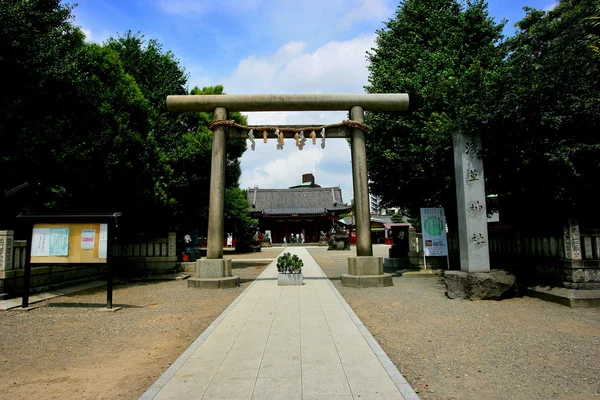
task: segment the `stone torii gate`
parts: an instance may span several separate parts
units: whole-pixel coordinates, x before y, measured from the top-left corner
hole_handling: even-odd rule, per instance
[[[350,120],[364,124],[364,111],[403,111],[408,108],[409,98],[407,94],[266,94],[264,95],[176,95],[167,97],[168,110],[174,112],[214,112],[215,121],[227,120],[228,112],[276,111],[350,111]],[[188,286],[207,288],[221,288],[237,286],[239,282],[239,277],[231,275],[231,259],[223,259],[224,217],[224,199],[226,156],[226,137],[248,139],[248,130],[229,126],[217,125],[213,130],[212,154],[207,252],[207,257],[197,261],[196,277],[188,280]],[[349,257],[349,265],[348,274],[342,275],[342,284],[356,286],[382,286],[393,285],[391,275],[383,273],[383,261],[381,257],[373,257],[370,229],[370,207],[366,158],[365,135],[363,130],[347,126],[341,126],[326,129],[326,138],[350,138],[357,236],[357,257]],[[282,131],[284,138],[293,138],[295,133]]]
[[[196,277],[189,279],[187,286],[205,288],[225,288],[239,285],[239,277],[231,275],[231,259],[223,259],[224,219],[224,197],[227,137],[249,139],[249,127],[229,126],[217,122],[227,120],[228,112],[277,111],[350,111],[350,120],[360,125],[364,123],[364,111],[406,111],[410,100],[408,94],[265,94],[261,95],[176,95],[167,97],[168,110],[174,112],[214,112],[215,125],[213,132],[207,258],[196,261]],[[490,272],[484,185],[480,136],[456,134],[453,140],[458,211],[461,269],[463,273]],[[348,257],[348,274],[342,274],[341,280],[343,285],[361,287],[393,285],[391,274],[383,274],[383,258],[373,256],[370,229],[370,207],[366,161],[365,132],[353,125],[326,127],[326,138],[350,138],[357,237],[357,257]],[[280,138],[294,139],[294,132],[284,130],[285,126],[280,126]],[[264,136],[272,140],[276,138]]]

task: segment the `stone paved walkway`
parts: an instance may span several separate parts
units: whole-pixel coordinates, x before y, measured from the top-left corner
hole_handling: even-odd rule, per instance
[[[277,286],[276,262],[271,263],[253,284],[247,288],[147,391],[141,399],[295,399],[335,400],[358,399],[419,399],[415,393],[344,300],[305,248],[286,248],[291,253],[296,254],[303,259],[304,286]]]

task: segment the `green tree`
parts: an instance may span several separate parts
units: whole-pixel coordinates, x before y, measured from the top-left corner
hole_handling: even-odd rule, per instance
[[[445,206],[450,220],[455,213],[455,201],[452,134],[459,131],[468,132],[484,118],[478,113],[478,105],[482,102],[494,70],[501,64],[504,53],[500,45],[504,23],[495,23],[487,11],[487,4],[483,1],[431,0],[406,0],[399,5],[394,17],[386,23],[384,29],[377,31],[376,47],[368,54],[370,77],[366,90],[370,93],[408,93],[410,97],[410,109],[400,115],[381,112],[368,112],[365,119],[372,129],[367,145],[369,176],[373,194],[380,196],[384,206],[397,206],[406,210],[409,218],[418,218],[418,208],[428,206]]]
[[[165,52],[156,40],[145,41],[142,35],[129,32],[102,45],[84,43],[82,32],[71,24],[71,8],[51,0],[0,1],[0,16],[3,22],[0,26],[0,67],[17,85],[6,85],[0,96],[4,112],[0,116],[0,167],[5,191],[28,181],[27,188],[9,197],[0,194],[2,221],[6,224],[18,212],[81,212],[122,211],[136,231],[163,230],[170,226],[205,227],[207,217],[212,134],[208,128],[213,117],[210,113],[174,114],[166,109],[166,95],[187,93],[185,72],[171,52]],[[239,160],[246,148],[245,140],[230,140],[228,144],[227,173],[228,206],[232,211],[229,223],[234,231],[250,221],[247,203],[244,215],[238,185],[240,175]],[[202,89],[194,88],[192,94],[223,94],[222,85]],[[247,119],[238,113],[232,113],[229,117],[244,125]]]
[[[251,218],[249,210],[249,204],[247,198],[247,191],[239,188],[240,187],[232,187],[225,190],[225,231],[233,233],[234,237],[240,237],[250,230],[258,225],[258,220]]]
[[[91,212],[103,210],[117,210],[130,214],[153,200],[153,183],[146,142],[144,138],[148,128],[149,104],[133,78],[125,72],[118,54],[111,49],[94,44],[85,44],[79,58],[75,78],[77,92],[61,113],[70,121],[70,140],[62,145],[63,154],[57,161],[62,169],[58,175],[64,195],[56,200],[54,208],[74,212]]]
[[[53,181],[56,174],[56,160],[49,150],[68,139],[61,112],[73,86],[70,77],[75,70],[74,62],[83,43],[83,36],[70,22],[72,8],[60,4],[59,0],[15,0],[17,1],[0,1],[0,67],[4,76],[8,77],[0,93],[0,144],[0,161],[3,191],[0,195],[0,219],[8,222],[18,212],[24,209],[39,210],[45,202],[51,202],[55,193],[61,190]],[[8,197],[3,192],[26,182],[30,183],[27,188]]]
[[[212,155],[212,132],[208,129],[213,119],[213,113],[198,112],[181,114],[181,120],[187,131],[182,137],[172,159],[173,176],[170,187],[174,196],[178,199],[175,209],[175,216],[182,226],[189,227],[199,227],[202,231],[206,229],[208,217],[210,174]],[[245,196],[240,200],[239,179],[241,175],[240,158],[246,149],[246,141],[242,139],[230,139],[227,141],[226,172],[225,182],[226,188],[225,205],[227,230],[238,232],[241,226],[250,220],[248,204]],[[202,88],[195,87],[189,92],[193,95],[223,95],[223,85],[216,85]],[[247,118],[238,112],[231,112],[227,118],[233,120],[240,124],[247,124]],[[239,207],[243,203],[245,207]]]
[[[135,210],[136,205],[144,202],[148,182],[143,172],[147,164],[145,146],[140,133],[146,130],[148,106],[134,79],[125,73],[117,53],[93,44],[84,43],[83,34],[71,24],[71,8],[49,0],[0,2],[0,14],[2,19],[0,44],[1,48],[0,65],[11,81],[20,83],[6,85],[0,96],[5,113],[0,116],[0,163],[5,190],[24,182],[30,183],[27,188],[10,197],[1,196],[5,206],[0,207],[9,221],[17,212],[89,212],[113,210]],[[125,189],[131,192],[131,196],[121,196]]]
[[[150,162],[154,167],[154,190],[156,194],[156,208],[153,212],[154,220],[161,214],[163,222],[175,227],[199,227],[203,230],[207,226],[212,148],[212,132],[208,129],[213,119],[213,113],[192,113],[178,114],[169,112],[166,107],[167,95],[187,94],[186,85],[187,77],[179,62],[170,51],[164,52],[161,45],[154,38],[146,42],[143,35],[128,32],[116,39],[112,38],[107,41],[106,47],[118,52],[126,71],[133,76],[150,105],[149,119],[148,146],[152,158]],[[227,148],[226,189],[238,188],[241,174],[239,159],[246,149],[246,140],[228,140]],[[223,85],[216,85],[202,88],[195,87],[188,93],[194,95],[223,95]],[[234,111],[227,117],[241,124],[247,124],[246,117]],[[237,226],[250,216],[237,213],[239,220],[232,221],[233,225]],[[230,204],[226,202],[226,207],[236,207],[236,201]],[[233,200],[236,196],[226,196],[226,199]]]
[[[182,138],[186,131],[182,123],[182,116],[168,111],[166,105],[167,95],[187,94],[187,75],[172,52],[163,50],[162,45],[155,39],[146,40],[142,34],[128,31],[124,35],[108,39],[104,46],[117,53],[126,73],[134,78],[149,105],[147,128],[143,134],[148,158],[148,169],[152,174],[152,184],[147,188],[153,194],[151,203],[144,203],[144,207],[138,209],[138,213],[147,213],[153,216],[153,224],[162,229],[171,224],[178,200],[170,188],[175,177],[172,163],[180,156],[176,153],[180,146]]]
[[[508,40],[509,55],[489,92],[489,96],[481,112],[490,118],[488,125],[482,127],[486,150],[484,159],[488,185],[492,193],[497,193],[501,216],[505,222],[538,226],[545,223],[556,223],[557,217],[562,223],[568,218],[579,218],[582,223],[597,226],[600,220],[590,209],[594,209],[596,202],[592,195],[600,183],[600,140],[597,133],[600,129],[600,62],[589,41],[591,37],[597,37],[600,12],[600,0],[563,0],[552,10],[548,12],[526,8],[526,17],[517,24],[517,34]]]
[[[401,223],[405,222],[403,216],[400,214],[397,213],[391,216],[391,221],[395,223]]]

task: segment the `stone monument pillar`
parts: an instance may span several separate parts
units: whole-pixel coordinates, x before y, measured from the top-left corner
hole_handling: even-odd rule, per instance
[[[480,135],[467,135],[458,133],[454,135],[454,152],[455,174],[458,214],[458,222],[461,270],[467,272],[490,272],[486,203],[481,142]]]
[[[0,231],[0,271],[12,270],[13,245],[14,235],[14,231],[10,230]]]
[[[580,237],[579,226],[576,220],[568,220],[569,224],[564,227],[564,234],[563,232],[564,239],[565,255],[565,259],[570,260],[582,260],[582,254],[581,250]]]
[[[357,235],[356,245],[357,257],[348,257],[348,274],[341,274],[341,281],[343,286],[363,287],[384,286],[393,286],[392,275],[383,273],[383,257],[373,257],[370,223],[370,207],[366,158],[365,132],[354,127],[352,130],[351,147],[352,169],[354,193],[354,201]],[[364,124],[364,111],[362,107],[355,106],[350,109],[350,119]]]
[[[211,288],[229,288],[239,286],[240,277],[231,275],[232,259],[223,259],[224,223],[224,209],[226,162],[226,135],[225,126],[221,125],[215,127],[213,131],[211,172],[207,248],[207,258],[197,260],[195,277],[188,279],[188,287]],[[215,120],[227,120],[227,110],[222,107],[216,107],[214,114]]]
[[[564,226],[563,235],[565,260],[562,262],[563,267],[559,274],[559,278],[562,278],[562,285],[567,288],[572,289],[596,289],[600,288],[600,284],[599,279],[594,277],[600,277],[598,264],[594,262],[585,262],[583,259],[584,254],[582,247],[579,225],[577,221],[573,219],[568,219],[568,225]],[[591,254],[591,243],[589,243],[589,251]],[[591,242],[591,237],[588,237],[589,241]]]
[[[461,271],[445,271],[444,275],[448,298],[484,299],[500,299],[514,294],[516,287],[515,277],[505,271],[498,270],[490,271],[486,202],[484,181],[481,139],[479,135],[468,135],[459,133],[454,135],[453,139],[458,216],[458,223]]]
[[[168,257],[175,257],[177,256],[176,251],[176,232],[169,232],[168,235]]]

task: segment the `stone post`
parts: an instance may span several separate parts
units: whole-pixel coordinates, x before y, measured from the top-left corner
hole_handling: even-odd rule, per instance
[[[188,280],[188,287],[192,287],[209,289],[228,288],[239,286],[240,280],[239,276],[232,276],[232,259],[223,259],[224,221],[224,207],[226,164],[226,137],[225,126],[214,127],[213,133],[210,190],[207,247],[207,258],[196,260],[196,276]],[[227,120],[227,110],[222,107],[216,107],[214,114],[214,120]]]
[[[168,235],[168,257],[176,257],[176,232],[169,232]]]
[[[351,150],[352,168],[354,195],[354,203],[357,233],[356,246],[358,256],[372,256],[373,254],[371,239],[370,218],[370,210],[366,156],[365,133],[361,129],[352,128]],[[364,111],[362,107],[355,106],[350,109],[350,119],[364,124]]]
[[[479,135],[468,135],[459,133],[454,135],[453,143],[454,151],[455,175],[457,199],[459,238],[461,270],[465,272],[490,272],[489,253],[489,241],[488,236],[486,203],[481,144],[481,139]]]
[[[408,233],[409,243],[409,252],[414,253],[418,253],[419,250],[417,244],[417,238],[416,229],[410,225]]]
[[[13,249],[14,231],[10,230],[6,230],[4,231],[0,231],[0,271],[4,271],[11,270],[12,268]]]
[[[366,159],[365,133],[361,130],[356,128],[352,130],[351,149],[353,182],[354,192],[354,212],[356,220],[357,238],[356,245],[357,257],[348,257],[348,274],[341,274],[341,282],[343,286],[362,287],[393,286],[392,275],[383,273],[383,257],[373,257],[370,223],[370,205]],[[364,124],[364,112],[362,107],[355,106],[350,109],[350,119]]]
[[[569,220],[569,224],[565,226],[563,231],[564,237],[565,259],[570,260],[582,260],[582,256],[580,240],[580,234],[579,227],[576,220]]]

